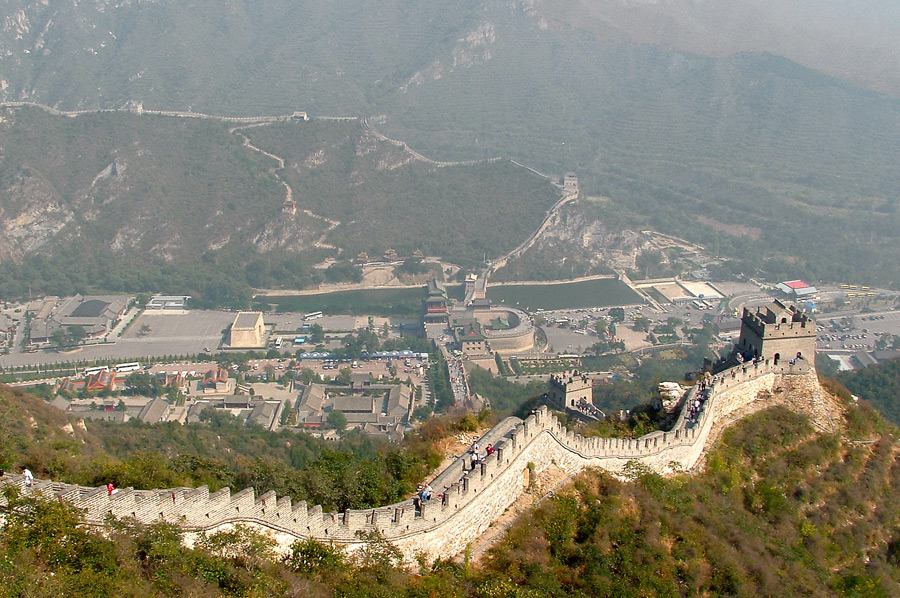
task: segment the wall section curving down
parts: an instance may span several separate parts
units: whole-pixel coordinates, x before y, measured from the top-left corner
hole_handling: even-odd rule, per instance
[[[251,487],[232,494],[228,488],[212,493],[206,487],[157,490],[122,489],[111,497],[105,488],[84,487],[37,479],[31,488],[25,488],[21,475],[5,475],[0,484],[18,486],[20,490],[68,501],[84,511],[87,524],[102,526],[108,516],[131,517],[145,523],[162,520],[182,526],[190,543],[199,533],[226,529],[240,524],[260,529],[272,537],[285,552],[295,540],[309,537],[342,545],[351,550],[363,542],[361,534],[377,530],[400,549],[409,560],[420,553],[430,558],[458,555],[523,493],[530,463],[537,474],[553,463],[571,474],[592,466],[619,473],[632,460],[660,472],[692,469],[702,455],[714,423],[728,418],[735,411],[754,402],[763,409],[767,402],[758,400],[787,376],[818,389],[815,371],[805,362],[776,366],[763,362],[738,366],[720,373],[707,392],[706,399],[696,419],[688,418],[684,407],[671,431],[658,431],[636,439],[585,437],[569,432],[545,406],[535,411],[526,419],[508,418],[493,428],[480,440],[483,447],[492,442],[497,450],[472,471],[466,471],[466,459],[462,456],[430,482],[435,496],[445,494],[444,500],[436,498],[418,508],[412,499],[380,508],[325,513],[320,506],[310,506],[270,492],[257,497]],[[683,404],[696,399],[701,391],[695,386],[688,391]]]

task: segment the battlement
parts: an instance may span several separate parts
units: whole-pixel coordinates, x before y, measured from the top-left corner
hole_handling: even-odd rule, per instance
[[[672,430],[655,432],[636,439],[585,437],[572,433],[544,406],[524,420],[509,417],[487,432],[481,439],[482,447],[492,443],[497,450],[471,469],[464,455],[454,461],[431,482],[435,498],[420,505],[411,499],[383,507],[327,513],[319,506],[276,496],[272,491],[257,497],[251,487],[232,494],[228,488],[210,494],[208,487],[155,490],[124,489],[110,496],[104,488],[84,487],[36,479],[33,487],[26,489],[21,475],[7,475],[0,479],[0,485],[13,485],[26,494],[36,493],[68,501],[85,512],[86,523],[102,527],[108,515],[137,518],[141,522],[166,521],[180,525],[189,535],[225,529],[236,524],[250,525],[267,532],[285,552],[296,539],[307,538],[336,542],[351,548],[361,546],[360,532],[378,531],[400,548],[409,559],[421,551],[433,557],[458,554],[522,493],[531,464],[538,473],[553,463],[572,473],[594,466],[618,472],[630,461],[640,462],[658,471],[670,470],[673,463],[687,471],[699,460],[714,420],[731,412],[736,405],[764,390],[771,390],[781,376],[815,376],[815,372],[806,361],[793,363],[762,361],[732,368],[717,375],[707,388],[691,387],[685,399],[686,406],[700,400],[703,406],[692,416],[684,408]]]
[[[816,324],[808,315],[792,305],[788,306],[777,300],[765,308],[757,307],[755,311],[745,308],[742,317],[741,333],[736,349],[750,356],[768,358],[777,362],[783,359],[791,360],[800,357],[811,357],[815,351]]]
[[[752,327],[762,336],[788,335],[805,335],[811,330],[815,333],[815,322],[804,313],[791,310],[778,314],[769,309],[764,312],[758,308],[754,312],[748,308],[744,308],[742,323]]]
[[[559,374],[551,374],[549,381],[549,390],[546,397],[547,403],[553,408],[569,411],[578,415],[583,415],[589,418],[595,418],[603,414],[594,407],[592,399],[592,381],[586,374],[574,371],[570,373]]]

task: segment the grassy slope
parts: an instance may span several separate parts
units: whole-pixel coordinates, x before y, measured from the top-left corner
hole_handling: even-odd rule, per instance
[[[5,154],[0,167],[0,178],[9,185],[19,176],[42,178],[55,192],[51,199],[74,212],[75,219],[61,232],[64,239],[86,234],[96,246],[114,247],[117,233],[126,230],[132,233],[119,243],[121,252],[131,250],[188,259],[231,237],[238,243],[246,243],[248,236],[266,220],[279,217],[283,193],[267,171],[272,162],[241,146],[240,139],[228,133],[226,125],[209,121],[124,114],[91,114],[75,118],[55,117],[36,109],[16,109],[7,115],[2,130],[5,145],[16,150]],[[12,214],[26,198],[5,192],[0,199]],[[116,159],[119,173],[105,180],[97,176]],[[232,224],[223,226],[223,218]]]
[[[876,441],[872,444],[854,444],[837,436],[817,434],[804,417],[779,408],[752,416],[728,430],[708,459],[707,472],[695,477],[681,476],[665,479],[637,468],[628,483],[599,472],[583,474],[571,490],[562,493],[516,524],[502,544],[491,551],[482,574],[494,591],[513,586],[540,589],[538,595],[646,596],[892,596],[900,577],[896,549],[900,523],[897,498],[891,490],[900,480],[895,431],[866,406],[850,408],[848,437]]]
[[[89,458],[101,452],[100,443],[95,436],[78,427],[72,426],[65,414],[27,393],[15,388],[0,385],[0,467],[17,473],[22,465],[41,463],[42,467],[36,469],[34,473],[52,473],[69,467],[83,458]]]

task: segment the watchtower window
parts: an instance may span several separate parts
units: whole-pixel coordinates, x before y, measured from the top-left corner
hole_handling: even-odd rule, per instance
[[[782,324],[786,324],[787,322],[787,318],[782,318],[781,321]]]

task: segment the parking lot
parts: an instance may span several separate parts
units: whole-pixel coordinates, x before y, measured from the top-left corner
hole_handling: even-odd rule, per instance
[[[900,336],[900,312],[889,311],[847,316],[836,315],[832,317],[824,316],[819,319],[818,324],[817,347],[821,350],[836,352],[861,351],[871,351],[876,349],[876,344],[883,335],[894,336]]]
[[[234,311],[197,310],[170,312],[155,310],[141,313],[128,326],[121,336],[108,343],[88,345],[65,351],[43,350],[33,353],[12,353],[0,357],[0,367],[12,367],[98,360],[138,360],[168,356],[191,355],[217,352],[222,349],[226,333],[236,315]],[[342,345],[338,339],[346,333],[368,325],[368,318],[352,316],[325,316],[312,320],[304,320],[304,313],[264,314],[267,327],[277,331],[273,338],[284,335],[284,351],[293,353],[297,350],[312,350],[312,344],[294,346],[291,342],[300,332],[304,324],[310,325],[317,324],[324,328],[328,337],[335,337],[323,343],[328,350]],[[374,318],[374,326],[379,330],[386,323],[391,327],[409,324],[409,319]],[[393,327],[390,334],[399,334]]]

